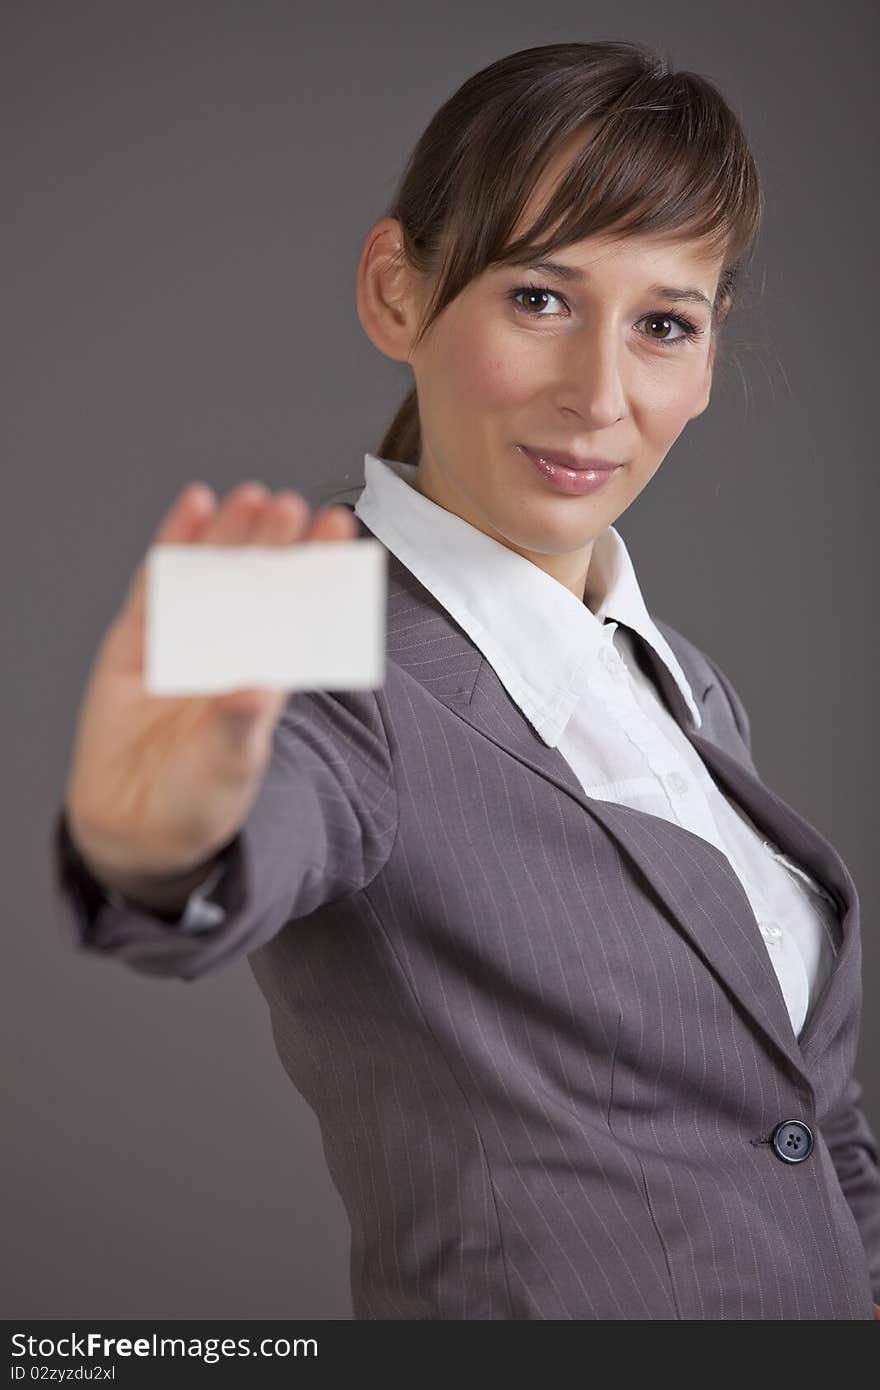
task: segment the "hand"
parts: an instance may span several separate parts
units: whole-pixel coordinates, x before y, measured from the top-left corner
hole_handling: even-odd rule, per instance
[[[875,1320],[880,1320],[880,1304],[874,1303],[874,1316]]]
[[[163,697],[147,695],[143,683],[146,608],[146,556],[135,574],[123,606],[100,642],[79,712],[72,763],[66,790],[66,809],[72,834],[93,868],[109,881],[179,875],[204,862],[236,835],[254,802],[271,754],[273,732],[290,692],[273,689],[243,689],[217,696]],[[328,507],[313,517],[308,502],[298,493],[283,490],[275,498],[259,483],[236,487],[219,507],[211,489],[190,487],[180,494],[158,528],[152,543],[279,546],[357,537],[357,525],[353,514],[342,506]]]

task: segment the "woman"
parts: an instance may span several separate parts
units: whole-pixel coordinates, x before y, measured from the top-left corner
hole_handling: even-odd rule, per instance
[[[357,1318],[872,1318],[880,1295],[880,1170],[853,1069],[861,1003],[858,899],[845,863],[821,835],[762,782],[751,758],[749,718],[731,681],[706,653],[648,612],[615,522],[647,484],[688,421],[707,408],[721,331],[762,212],[758,176],[739,123],[714,86],[628,43],[555,44],[508,55],[466,81],[433,118],[414,151],[390,209],[365,238],[356,296],[363,329],[383,354],[411,365],[415,382],[367,469],[357,506],[311,513],[299,495],[238,488],[219,506],[206,488],[185,491],[157,531],[156,543],[285,544],[372,535],[388,550],[387,677],[376,691],[244,692],[212,699],[152,700],[143,693],[144,566],[101,646],[82,707],[65,803],[56,823],[58,910],[85,949],[118,956],[136,970],[193,980],[246,954],[268,1003],[281,1062],[319,1117],[330,1171],[351,1217],[351,1289]]]

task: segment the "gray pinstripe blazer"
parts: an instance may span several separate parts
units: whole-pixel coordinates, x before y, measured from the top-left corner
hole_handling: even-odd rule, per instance
[[[137,971],[192,980],[246,954],[267,1004],[282,1065],[319,1118],[329,1169],[351,1219],[351,1292],[357,1319],[869,1319],[880,1296],[880,1170],[853,1069],[861,1009],[859,902],[851,875],[830,842],[762,782],[750,755],[748,716],[729,678],[694,644],[655,617],[690,682],[704,722],[695,734],[667,669],[637,636],[638,651],[673,714],[719,784],[781,849],[803,864],[838,901],[843,937],[834,972],[798,1040],[748,899],[725,854],[689,830],[639,810],[586,797],[562,754],[541,742],[473,643],[432,595],[389,552],[386,681],[375,691],[294,693],[277,728],[273,759],[252,812],[230,849],[221,898],[230,911],[221,926],[194,934],[140,911],[96,903],[59,815],[55,838],[57,911],[82,948],[118,958]],[[776,1127],[792,1119],[809,1126],[805,1157],[785,1162]]]

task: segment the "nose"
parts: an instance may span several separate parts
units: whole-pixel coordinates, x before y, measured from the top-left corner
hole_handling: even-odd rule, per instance
[[[572,337],[565,358],[558,393],[560,406],[573,412],[586,422],[587,428],[597,430],[617,422],[626,412],[626,397],[620,358],[621,346],[617,335],[610,325],[605,327],[595,324],[584,328],[581,334]]]

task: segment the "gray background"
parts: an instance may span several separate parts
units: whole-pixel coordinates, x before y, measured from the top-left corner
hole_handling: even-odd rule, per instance
[[[6,1318],[349,1317],[348,1219],[325,1170],[316,1118],[285,1077],[272,1045],[267,1011],[245,960],[195,985],[140,977],[116,963],[73,955],[48,909],[48,830],[63,792],[79,703],[95,649],[165,509],[188,480],[204,478],[221,494],[247,477],[300,490],[314,503],[363,480],[363,451],[375,448],[411,378],[370,344],[356,319],[355,272],[365,235],[388,201],[407,155],[433,112],[466,77],[503,54],[539,43],[616,38],[644,42],[715,81],[742,119],[763,179],[768,214],[707,412],[691,423],[645,491],[619,521],[650,609],[704,647],[731,674],[751,713],[755,759],[764,779],[832,840],[853,873],[863,906],[865,1003],[859,1066],[870,1120],[880,1133],[878,869],[875,802],[877,699],[874,538],[877,516],[876,7],[866,4],[624,4],[530,3],[305,7],[301,2],[8,4],[0,22],[4,227],[2,316],[5,723],[4,804],[6,966],[2,973],[4,1244],[2,1303]]]

